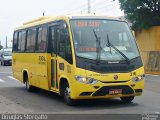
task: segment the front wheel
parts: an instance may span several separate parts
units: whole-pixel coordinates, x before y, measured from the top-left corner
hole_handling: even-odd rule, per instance
[[[75,100],[71,99],[70,95],[71,93],[68,83],[65,83],[63,91],[63,96],[66,103],[71,106],[75,105]]]
[[[131,96],[129,97],[120,97],[123,102],[127,103],[131,103],[133,100],[135,96]]]

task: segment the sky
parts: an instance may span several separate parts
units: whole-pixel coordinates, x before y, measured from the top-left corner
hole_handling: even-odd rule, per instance
[[[6,37],[7,35],[8,45],[9,46],[11,46],[11,41],[13,37],[13,32],[15,28],[20,26],[24,23],[31,20],[35,19],[42,16],[43,14],[43,12],[46,16],[51,15],[60,15],[76,13],[87,13],[88,4],[88,0],[0,0],[0,44],[4,46],[6,46]],[[113,3],[113,0],[90,0],[91,4],[91,13],[95,13],[98,14],[98,13],[107,15],[108,16],[118,17],[123,15],[124,14],[123,11],[120,10],[120,8],[118,0],[115,0]]]

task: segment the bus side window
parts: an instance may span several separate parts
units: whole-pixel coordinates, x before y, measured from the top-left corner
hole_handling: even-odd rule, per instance
[[[18,39],[17,35],[18,37],[18,32],[16,32],[14,33],[13,42],[13,51],[17,51],[18,45]]]
[[[72,55],[71,46],[69,34],[68,28],[66,24],[67,23],[61,22],[60,28],[57,30],[57,34],[58,44],[59,42],[58,47],[59,45],[58,50],[58,54],[63,58],[69,62],[71,65],[72,63]]]
[[[20,51],[21,47],[22,36],[22,32],[20,32],[22,31],[18,32],[18,51]]]
[[[37,52],[41,51],[41,46],[40,45],[42,38],[42,27],[39,27],[38,30],[38,34],[37,32],[38,36],[38,37],[36,45],[36,51],[39,51]]]
[[[36,50],[39,52],[45,52],[47,47],[47,27],[43,26],[43,27],[38,28],[38,37],[37,46]]]
[[[33,29],[29,29],[27,33],[27,40],[26,51],[29,52],[34,52],[35,48],[36,40],[36,29],[35,28]]]
[[[23,52],[25,49],[26,37],[26,31],[22,31],[21,43],[18,44],[21,44],[20,52],[21,50]]]
[[[56,42],[57,44],[56,39],[57,36],[56,35],[57,30],[56,32],[57,28],[57,26],[53,26],[49,28],[49,41],[50,39],[49,44],[50,47],[49,47],[52,54],[54,53],[55,55],[57,52],[57,47]]]

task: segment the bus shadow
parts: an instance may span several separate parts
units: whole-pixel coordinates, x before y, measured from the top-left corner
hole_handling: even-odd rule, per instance
[[[101,107],[113,108],[116,107],[123,107],[136,106],[139,104],[135,103],[134,102],[134,101],[130,103],[126,103],[120,100],[120,98],[115,98],[113,99],[94,99],[78,100],[76,101],[76,105],[75,105],[71,107],[82,108],[89,108],[89,110],[92,106],[93,108],[96,107],[94,108]],[[50,99],[53,99],[53,101],[57,101],[64,104],[68,106],[65,102],[64,103],[63,97],[62,97],[55,93],[43,90],[39,90],[41,91],[38,91],[38,94],[41,96],[43,96]]]
[[[0,95],[2,95],[8,99],[24,107],[31,108],[35,109],[42,112],[55,111],[55,106],[59,106],[59,108],[57,107],[59,109],[63,108],[64,112],[66,110],[82,110],[83,113],[83,110],[101,110],[105,108],[108,109],[121,108],[138,106],[138,104],[133,102],[134,103],[124,103],[119,99],[104,99],[86,100],[78,100],[76,106],[68,106],[64,101],[62,97],[55,93],[43,90],[41,90],[34,92],[30,93],[26,91],[25,87],[24,86],[22,87],[14,87],[4,88],[0,88]],[[44,109],[39,109],[42,108]]]
[[[115,99],[94,99],[78,100],[76,101],[76,105],[75,105],[71,107],[85,108],[90,107],[88,108],[93,107],[112,107],[113,109],[114,105],[116,107],[120,106],[118,107],[123,106],[121,107],[130,106],[134,106],[139,105],[133,102],[129,103],[125,103],[120,100],[120,98],[115,98],[117,99],[113,98]],[[62,99],[64,98],[55,93],[48,91],[42,90],[42,89],[40,90],[36,92],[34,92],[40,96],[41,96],[54,100],[52,101],[57,101],[61,103],[65,104],[64,100]]]
[[[101,99],[87,100],[81,100],[77,101],[78,104],[77,105],[78,107],[82,108],[86,108],[90,107],[88,108],[95,107],[97,108],[98,107],[114,108],[121,107],[121,108],[124,107],[135,106],[139,105],[133,102],[129,103],[125,103],[121,101],[121,100],[117,98],[118,99]]]

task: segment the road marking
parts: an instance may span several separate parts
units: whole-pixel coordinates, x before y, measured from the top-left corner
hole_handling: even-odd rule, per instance
[[[4,80],[0,79],[0,82],[4,82]]]
[[[6,76],[9,78],[13,80],[19,81],[17,79],[12,76]]]
[[[160,75],[157,75],[147,74],[145,75],[150,76],[159,77]]]
[[[0,74],[12,74],[12,72],[0,72]]]

